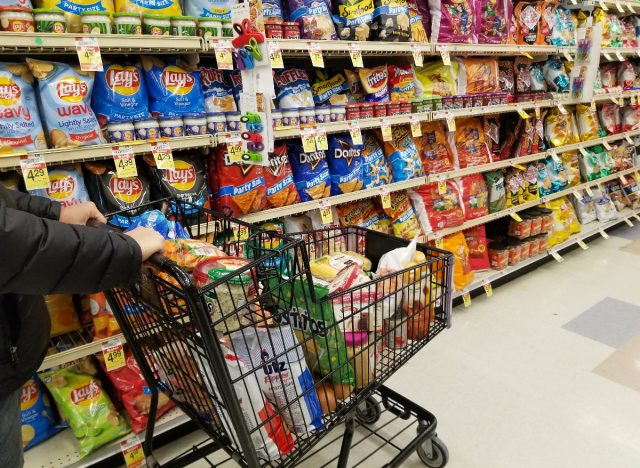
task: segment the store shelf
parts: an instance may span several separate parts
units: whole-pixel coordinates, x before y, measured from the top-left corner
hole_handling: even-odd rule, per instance
[[[42,371],[65,363],[101,352],[102,344],[110,340],[118,339],[123,343],[127,342],[122,334],[118,334],[108,338],[93,341],[92,326],[86,329],[51,338],[50,343],[49,353],[45,358],[38,371]]]
[[[572,0],[563,2],[563,6],[575,9],[592,9],[596,7],[602,8],[602,5],[605,5],[609,12],[622,14],[625,13],[635,13],[640,12],[640,2],[620,0],[621,1],[609,0],[594,0],[582,1]]]
[[[38,33],[19,33],[1,32],[0,37],[0,52],[6,54],[64,54],[76,52],[75,38],[95,37],[100,47],[101,54],[126,54],[130,53],[143,54],[149,53],[156,54],[165,54],[199,52],[203,51],[203,43],[201,37],[130,35],[97,35]]]
[[[422,43],[410,42],[396,42],[368,41],[364,42],[356,41],[324,40],[320,41],[300,40],[272,40],[270,42],[279,46],[283,56],[308,56],[310,45],[317,45],[324,55],[331,56],[348,56],[353,47],[359,48],[363,55],[371,56],[406,55],[411,55],[415,52],[419,51],[424,55],[429,55],[433,53],[431,45]],[[209,43],[209,48],[212,49],[214,40]]]
[[[112,148],[119,144],[104,144],[73,148],[51,149],[29,152],[29,154],[39,154],[43,156],[47,164],[50,165],[73,162],[90,161],[112,158]],[[170,146],[173,151],[213,146],[215,142],[211,135],[201,135],[176,138],[168,140]],[[8,154],[0,155],[0,169],[14,169],[20,167],[20,153]],[[122,146],[131,146],[134,154],[142,154],[151,152],[151,146],[149,141],[135,141],[128,143],[123,143]]]
[[[554,46],[534,46],[510,44],[464,44],[440,43],[435,45],[435,51],[439,54],[447,50],[450,54],[459,55],[484,55],[482,56],[493,55],[505,56],[512,55],[552,55],[558,53],[558,47]]]
[[[81,468],[90,467],[121,452],[120,441],[125,440],[133,434],[130,434],[116,441],[97,450],[81,460],[78,450],[78,443],[71,429],[66,429],[57,435],[26,452],[24,466],[31,468]],[[154,433],[154,437],[171,430],[189,421],[189,418],[180,410],[175,407],[157,421]],[[140,441],[144,441],[145,433],[138,434]]]
[[[582,232],[570,236],[567,240],[538,255],[501,270],[489,270],[475,273],[473,282],[461,291],[454,291],[453,296],[454,298],[462,296],[466,292],[472,292],[478,289],[483,288],[485,283],[491,283],[525,268],[551,255],[551,252],[560,252],[576,244],[580,241],[598,234],[622,223],[626,220],[637,221],[632,215],[640,213],[640,210],[632,210],[627,208],[619,213],[619,217],[614,220],[603,222],[593,222],[582,226]]]
[[[556,107],[559,103],[564,104],[564,100],[547,99],[543,99],[545,100],[517,102],[506,104],[468,108],[443,110],[439,111],[433,111],[431,114],[431,120],[441,120],[449,118],[457,118],[469,116],[479,116],[504,113],[512,112],[516,112],[520,109],[525,110],[531,110],[537,107],[542,108]]]
[[[620,61],[624,60],[627,56],[636,56],[638,50],[634,48],[624,48],[606,47],[602,47],[601,50],[601,55],[608,60],[616,61]]]

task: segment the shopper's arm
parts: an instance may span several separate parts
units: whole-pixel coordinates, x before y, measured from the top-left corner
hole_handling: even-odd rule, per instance
[[[6,191],[13,200],[17,209],[44,218],[55,220],[59,220],[61,212],[61,205],[56,202],[40,196],[34,196],[21,192],[7,189]]]

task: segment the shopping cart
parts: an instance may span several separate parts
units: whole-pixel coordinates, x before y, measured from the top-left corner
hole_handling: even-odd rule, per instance
[[[374,272],[383,254],[409,242],[357,227],[323,230],[289,236],[173,199],[161,203],[168,216],[183,223],[191,238],[209,241],[226,254],[244,258],[232,260],[222,256],[205,262],[205,283],[199,265],[191,275],[193,257],[188,249],[172,254],[179,263],[155,256],[145,269],[136,285],[125,289],[114,289],[106,293],[123,333],[150,387],[152,398],[144,449],[149,464],[155,465],[152,439],[159,391],[163,392],[212,439],[208,444],[162,465],[183,466],[217,450],[224,450],[233,461],[243,466],[291,466],[301,461],[335,427],[346,423],[338,466],[346,466],[353,433],[354,419],[369,426],[374,433],[381,406],[375,396],[381,397],[385,408],[400,398],[405,410],[393,413],[418,420],[417,436],[393,459],[394,467],[416,450],[428,466],[445,466],[447,449],[435,437],[435,417],[382,385],[386,379],[449,324],[451,309],[451,281],[453,261],[449,253],[418,244],[418,261],[397,271],[370,280],[359,266],[345,269],[358,272],[357,282],[348,277],[344,289],[330,292],[312,279],[310,260],[345,250],[357,252],[372,262],[370,269]],[[117,213],[120,221],[139,214],[140,210]],[[197,288],[193,276],[201,278]]]

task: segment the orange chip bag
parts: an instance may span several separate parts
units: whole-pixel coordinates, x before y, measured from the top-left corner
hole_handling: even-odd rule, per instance
[[[357,226],[370,229],[387,234],[390,232],[391,222],[390,218],[383,212],[379,211],[371,199],[364,199],[353,202],[337,205],[336,208],[341,226]]]
[[[455,151],[460,169],[464,168],[490,163],[490,156],[481,119],[476,117],[469,117],[456,120],[456,130],[453,134]]]
[[[454,155],[448,140],[444,124],[441,120],[431,122],[422,122],[421,127],[421,137],[418,137],[421,149],[420,153],[424,169],[427,174],[451,171],[454,169]]]
[[[100,339],[110,337],[120,333],[120,328],[107,301],[105,294],[101,292],[100,293],[90,294],[82,297],[82,303],[83,311],[87,310],[92,319],[94,327],[94,339]]]
[[[458,94],[476,94],[498,92],[500,91],[499,83],[498,79],[499,75],[498,61],[496,58],[485,57],[481,58],[462,58],[458,59],[461,65],[458,72]]]
[[[55,336],[77,330],[81,328],[73,301],[73,297],[68,294],[50,295],[45,297],[45,301],[51,322],[51,336]]]
[[[264,179],[266,187],[266,194],[267,204],[272,208],[276,208],[291,205],[300,202],[288,157],[286,144],[277,144],[274,148],[274,152],[269,154],[269,166],[263,169]]]
[[[474,276],[470,261],[469,253],[469,249],[463,232],[459,232],[443,238],[443,249],[453,253],[454,257],[454,286],[456,290],[460,291],[470,284]]]
[[[404,192],[400,191],[390,193],[391,204],[390,208],[383,208],[384,212],[392,218],[392,224],[393,234],[398,237],[408,240],[412,240],[417,235],[423,235],[413,207],[410,200]]]
[[[206,258],[219,257],[223,257],[227,255],[223,250],[207,242],[192,239],[182,238],[175,238],[177,239],[165,240],[166,249],[165,256],[176,263],[181,267],[192,270],[199,261]]]

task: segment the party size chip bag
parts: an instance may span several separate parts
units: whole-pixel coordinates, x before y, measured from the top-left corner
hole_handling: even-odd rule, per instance
[[[376,137],[374,132],[365,132],[363,135],[364,145],[361,152],[363,159],[362,163],[363,167],[364,188],[368,188],[386,185],[392,183],[392,174],[391,169],[385,157],[385,155]]]
[[[276,93],[276,97],[280,108],[289,108],[314,107],[314,99],[312,93],[308,75],[306,71],[298,68],[290,68],[292,69],[274,70],[274,81]]]
[[[222,71],[212,67],[203,67],[200,68],[200,77],[203,89],[205,110],[212,113],[219,112],[228,112],[237,110],[233,92],[233,88],[227,75]]]
[[[300,201],[288,157],[287,145],[283,143],[274,145],[274,152],[268,155],[269,165],[263,168],[263,174],[265,182],[267,203],[271,208],[275,208],[292,205]]]
[[[149,114],[147,91],[141,67],[135,65],[105,64],[104,72],[96,72],[92,98],[92,107],[97,115],[101,125],[111,122],[128,122],[147,118]]]
[[[362,160],[362,145],[355,145],[349,135],[332,135],[329,139],[328,145],[329,147],[326,158],[331,178],[331,195],[336,195],[358,191],[362,189],[364,182]]]
[[[326,159],[326,151],[305,152],[300,142],[296,140],[288,142],[288,149],[289,159],[300,198],[302,202],[328,197],[331,189],[331,179]]]

